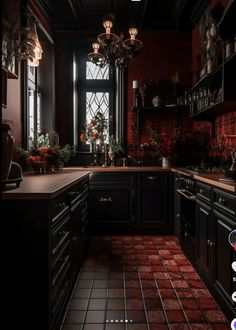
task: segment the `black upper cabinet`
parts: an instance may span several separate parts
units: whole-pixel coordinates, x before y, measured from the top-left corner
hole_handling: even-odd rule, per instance
[[[236,35],[236,26],[235,22],[236,12],[236,1],[234,0],[230,0],[227,6],[226,7],[221,19],[219,23],[218,24],[218,28],[221,39],[225,41],[235,37]]]

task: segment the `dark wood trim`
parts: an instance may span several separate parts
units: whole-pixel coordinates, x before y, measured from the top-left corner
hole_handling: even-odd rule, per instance
[[[28,148],[27,144],[28,136],[27,131],[28,133],[28,125],[27,106],[27,62],[25,61],[21,61],[21,109],[22,133],[22,146],[25,150],[26,149]]]

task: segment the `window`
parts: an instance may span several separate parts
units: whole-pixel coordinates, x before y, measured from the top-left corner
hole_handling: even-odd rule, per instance
[[[41,96],[38,89],[37,78],[37,69],[33,67],[27,66],[27,87],[28,85],[27,94],[27,106],[28,112],[27,121],[27,147],[29,148],[33,146],[34,141],[36,141],[36,135],[40,132],[41,126]]]
[[[114,71],[107,66],[104,68],[100,68],[91,62],[87,61],[87,54],[80,54],[77,64],[78,72],[78,79],[75,85],[75,90],[78,97],[78,106],[73,110],[77,113],[78,127],[79,132],[74,133],[80,135],[84,125],[90,122],[99,112],[103,115],[108,124],[108,130],[105,135],[107,136],[106,140],[107,144],[109,135],[114,134],[115,128],[114,111],[115,89]],[[79,142],[79,150],[84,151],[89,151],[89,145]],[[73,70],[76,70],[75,66]]]

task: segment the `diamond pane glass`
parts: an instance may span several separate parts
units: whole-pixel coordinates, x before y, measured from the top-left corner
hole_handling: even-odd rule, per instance
[[[107,92],[86,92],[86,121],[87,123],[91,121],[97,114],[98,112],[102,113],[105,118],[105,120],[109,121],[109,93]],[[107,136],[105,142],[108,142],[108,138],[109,134],[108,129],[104,133],[105,136]]]
[[[108,65],[103,68],[101,68],[93,63],[89,61],[87,61],[86,64],[86,79],[89,80],[109,80],[109,67]]]

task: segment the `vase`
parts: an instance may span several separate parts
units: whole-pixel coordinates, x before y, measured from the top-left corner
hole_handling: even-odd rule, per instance
[[[162,166],[163,168],[167,168],[170,167],[170,159],[166,157],[162,157]]]
[[[9,131],[12,129],[10,125],[8,124],[2,123],[2,180],[7,180],[9,175],[11,164],[13,156],[14,145],[15,143],[13,136],[11,135]]]

